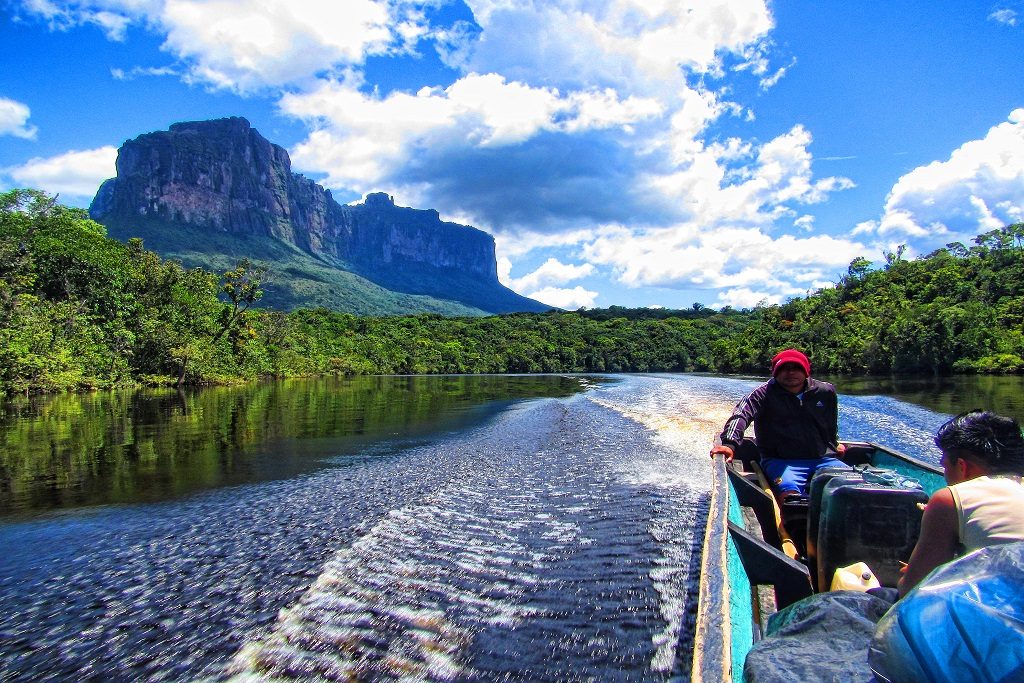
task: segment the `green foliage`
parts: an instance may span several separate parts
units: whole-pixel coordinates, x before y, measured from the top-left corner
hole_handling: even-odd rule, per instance
[[[367,317],[320,308],[287,312],[251,308],[262,297],[267,271],[243,258],[219,277],[202,268],[187,269],[146,249],[140,240],[114,241],[80,210],[61,206],[40,191],[15,190],[0,194],[0,392],[52,391],[143,383],[195,384],[233,382],[260,377],[380,374],[705,371],[765,373],[770,357],[784,346],[804,348],[818,373],[1024,373],[1024,223],[979,235],[971,248],[955,242],[920,259],[905,260],[903,248],[886,255],[885,268],[873,271],[865,258],[855,259],[837,285],[783,304],[743,311],[711,309],[697,304],[684,310],[621,308],[491,316],[444,317],[437,313]]]
[[[141,235],[149,248],[173,260],[211,272],[229,271],[240,261],[247,258],[263,264],[274,264],[262,283],[264,294],[260,301],[261,306],[286,311],[301,307],[322,307],[365,315],[395,315],[423,311],[429,311],[447,315],[480,315],[486,312],[476,307],[424,294],[403,293],[410,291],[429,291],[415,286],[395,291],[350,271],[351,265],[324,255],[316,257],[278,240],[253,239],[224,232],[214,233],[150,218],[137,220],[128,226],[112,223],[110,229],[113,236],[125,240]]]

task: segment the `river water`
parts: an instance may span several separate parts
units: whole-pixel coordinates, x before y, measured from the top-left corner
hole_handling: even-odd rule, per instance
[[[241,389],[63,398],[8,406],[0,426],[5,446],[0,506],[0,680],[218,680],[665,681],[687,675],[699,553],[709,483],[708,446],[734,403],[756,380],[692,375],[640,375],[615,377],[362,378],[357,380],[280,383]],[[871,440],[935,461],[930,437],[954,404],[932,407],[864,390],[841,399],[841,434]]]

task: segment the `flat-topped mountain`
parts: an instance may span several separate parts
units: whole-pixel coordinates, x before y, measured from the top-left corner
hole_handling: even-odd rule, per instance
[[[547,310],[551,307],[516,294],[497,282],[494,238],[479,229],[441,220],[437,211],[398,207],[387,193],[371,193],[362,204],[340,205],[324,187],[292,171],[287,151],[263,138],[244,118],[235,118],[173,124],[169,130],[145,134],[124,143],[118,151],[117,176],[104,182],[90,206],[90,215],[117,238],[142,237],[147,248],[189,264],[224,270],[244,255],[269,266],[272,279],[262,304],[282,308],[322,306],[362,314],[429,312],[468,314]]]

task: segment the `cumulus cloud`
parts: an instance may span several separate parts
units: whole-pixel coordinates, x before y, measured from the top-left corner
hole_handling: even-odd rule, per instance
[[[848,178],[813,175],[810,132],[799,125],[773,139],[758,144],[738,138],[709,142],[701,139],[711,122],[724,115],[745,115],[745,111],[720,93],[687,85],[685,71],[714,74],[729,51],[747,63],[744,68],[769,79],[769,66],[759,44],[772,23],[762,3],[708,4],[691,23],[673,5],[617,3],[618,10],[593,8],[586,3],[511,7],[506,3],[472,2],[479,32],[462,29],[450,42],[459,45],[448,56],[466,72],[451,85],[383,95],[366,91],[358,81],[338,79],[281,98],[280,110],[314,125],[315,131],[292,151],[296,167],[326,173],[326,185],[361,193],[386,186],[421,205],[438,206],[496,234],[503,281],[531,297],[564,306],[535,292],[561,284],[540,279],[563,264],[556,260],[518,281],[510,277],[511,259],[535,249],[575,246],[581,261],[613,271],[621,282],[632,286],[764,288],[761,298],[787,296],[800,291],[790,283],[820,279],[822,266],[844,266],[865,250],[858,242],[812,242],[813,218],[796,207],[823,202],[830,194],[854,186]],[[699,236],[725,228],[752,252],[776,254],[774,259],[757,259]],[[668,52],[639,50],[666,35],[687,36],[701,24],[708,33],[699,39],[678,40]],[[783,217],[809,236],[792,244],[768,234]],[[686,264],[716,264],[729,264],[720,278]],[[611,225],[595,237],[594,225]],[[723,22],[711,27],[712,14]]]
[[[546,287],[531,293],[528,297],[557,308],[572,310],[583,308],[593,308],[598,292],[586,290],[582,287],[578,286],[571,289],[563,289],[552,287]]]
[[[793,221],[794,227],[806,232],[810,232],[814,230],[815,217],[806,213]]]
[[[333,65],[362,63],[367,54],[385,54],[395,37],[391,27],[395,23],[385,4],[368,0],[350,0],[342,4],[331,0],[308,0],[298,3],[287,0],[203,0],[167,0],[159,19],[166,31],[165,49],[192,64],[191,78],[215,87],[246,91],[268,86],[279,86],[302,81]]]
[[[575,265],[562,263],[557,258],[550,258],[543,264],[531,273],[520,278],[510,279],[509,284],[514,290],[521,293],[537,291],[546,286],[567,283],[591,275],[594,271],[594,266],[590,264]]]
[[[94,149],[68,152],[56,156],[45,158],[34,158],[19,166],[5,169],[5,174],[10,176],[18,185],[43,190],[51,194],[69,195],[79,198],[91,198],[103,181],[115,175],[115,166],[117,151],[112,145]]]
[[[595,229],[580,229],[546,233],[527,231],[520,231],[513,233],[499,233],[496,237],[496,248],[497,252],[507,258],[521,256],[535,250],[576,246],[593,239],[596,233]]]
[[[471,0],[467,1],[484,36],[472,46],[462,66],[468,71],[498,71],[512,78],[530,80],[540,74],[546,83],[577,89],[589,85],[648,94],[660,92],[669,84],[679,86],[681,70],[702,74],[721,71],[723,54],[744,55],[774,26],[766,3],[760,0],[709,0],[693,4],[661,0],[619,0],[615,2],[594,2],[590,0],[568,0],[557,3],[510,3],[503,0]]]
[[[0,97],[0,135],[9,135],[26,139],[35,139],[38,128],[27,123],[30,116],[30,110],[28,106],[18,101]]]
[[[772,294],[762,291],[756,291],[746,287],[737,287],[721,292],[713,306],[719,308],[727,306],[737,309],[752,308],[761,305],[769,305],[783,303],[784,297],[778,294]]]
[[[370,55],[407,53],[428,30],[421,10],[410,2],[373,0],[305,0],[299,3],[288,0],[79,0],[58,4],[45,0],[23,0],[20,11],[45,19],[53,28],[62,30],[86,24],[98,25],[112,39],[121,41],[130,25],[138,25],[165,37],[162,49],[183,65],[182,74],[187,81],[216,89],[227,89],[244,93],[311,82],[318,74],[361,63]]]
[[[316,129],[291,151],[296,168],[325,173],[324,185],[361,194],[383,187],[393,188],[411,199],[471,218],[474,224],[500,230],[508,226],[541,228],[564,215],[606,219],[631,206],[629,200],[615,197],[637,161],[629,158],[630,127],[658,118],[661,106],[653,100],[634,97],[620,99],[611,90],[562,93],[554,88],[534,87],[493,74],[468,74],[446,88],[424,88],[415,93],[393,92],[384,97],[364,92],[348,80],[326,81],[310,92],[284,95],[279,106],[284,113],[307,121]]]
[[[499,280],[506,286],[527,297],[558,308],[573,310],[583,307],[592,309],[599,293],[580,286],[569,288],[558,286],[589,276],[595,272],[593,264],[565,264],[555,258],[550,258],[534,271],[520,278],[511,278],[512,263],[508,257],[498,257],[498,268]]]
[[[859,225],[857,230],[862,233],[874,233],[891,239],[910,238],[926,250],[938,243],[970,238],[981,232],[1024,220],[1024,109],[1017,109],[1010,113],[1008,120],[991,128],[984,138],[967,142],[952,152],[949,158],[916,168],[900,178],[889,193],[882,217],[877,221]]]
[[[854,183],[846,178],[834,176],[815,179],[812,170],[812,158],[808,148],[812,140],[809,132],[798,124],[790,131],[760,146],[730,140],[726,143],[704,147],[698,140],[692,138],[688,164],[679,169],[648,176],[646,181],[653,191],[664,196],[668,202],[688,207],[689,219],[705,226],[733,226],[740,225],[769,226],[779,219],[797,216],[793,205],[808,205],[822,202],[831,193],[852,187]],[[800,223],[804,228],[807,223],[806,217]]]
[[[653,286],[681,289],[722,289],[748,299],[756,293],[759,300],[777,301],[789,296],[806,293],[808,288],[816,288],[824,271],[836,271],[867,250],[860,242],[826,236],[796,237],[784,234],[776,239],[755,228],[730,228],[709,232],[693,223],[639,232],[622,226],[607,226],[598,238],[582,246],[582,255],[588,262],[612,267],[621,283],[634,287]],[[723,303],[741,308],[740,298],[723,299]]]
[[[595,269],[592,264],[565,264],[555,258],[550,258],[534,271],[520,278],[511,278],[512,262],[506,257],[499,257],[498,262],[499,281],[520,294],[555,307],[574,310],[583,307],[592,308],[599,293],[580,286],[569,288],[556,286],[586,277],[594,273]]]

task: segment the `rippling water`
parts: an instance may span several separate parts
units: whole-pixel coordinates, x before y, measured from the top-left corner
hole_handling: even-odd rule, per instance
[[[0,526],[0,678],[6,680],[289,680],[658,681],[687,674],[698,555],[709,480],[707,446],[738,398],[756,382],[702,376],[629,376],[569,397],[520,401],[481,423],[419,441],[373,457],[345,456],[332,466],[286,479],[225,487],[158,504],[78,508]],[[843,397],[840,429],[846,436],[879,441],[931,460],[930,437],[944,416],[883,396]]]

